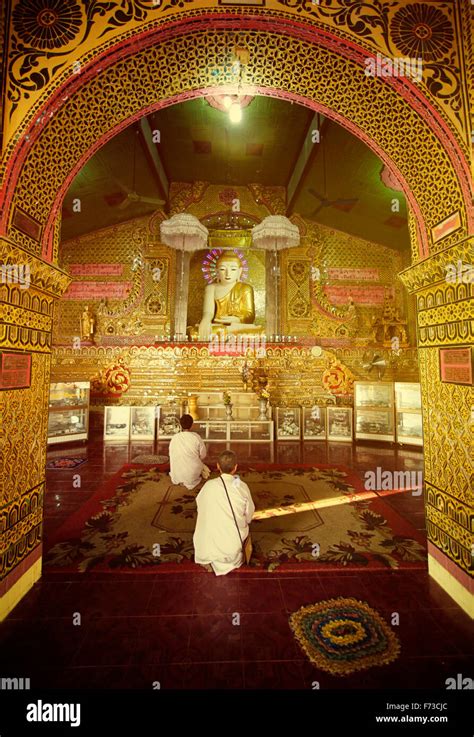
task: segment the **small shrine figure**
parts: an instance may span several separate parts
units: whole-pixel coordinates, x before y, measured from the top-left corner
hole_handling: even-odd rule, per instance
[[[247,391],[249,383],[252,381],[253,373],[252,369],[248,366],[247,362],[246,361],[242,369],[242,379],[244,386],[244,390]]]
[[[90,306],[86,305],[80,319],[81,335],[81,339],[87,341],[92,341],[95,328],[95,321],[93,316],[89,311],[89,307]]]
[[[359,322],[358,314],[357,309],[351,296],[349,296],[348,304],[347,309],[344,320],[344,324],[348,331],[351,336],[356,334]]]
[[[400,316],[400,311],[395,305],[393,298],[386,295],[384,299],[384,303],[382,313],[378,318],[374,317],[372,320],[372,341],[381,344],[385,347],[391,347],[393,338],[397,338],[400,343],[400,347],[408,347],[407,328],[407,321]]]

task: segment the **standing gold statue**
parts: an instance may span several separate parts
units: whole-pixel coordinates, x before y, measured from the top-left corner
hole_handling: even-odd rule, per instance
[[[90,306],[86,305],[83,312],[81,316],[80,324],[81,328],[81,339],[83,340],[92,341],[95,327],[95,321],[93,316],[89,311],[89,307]]]

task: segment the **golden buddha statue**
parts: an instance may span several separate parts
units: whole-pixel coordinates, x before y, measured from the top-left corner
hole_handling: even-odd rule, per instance
[[[81,340],[91,341],[92,340],[95,328],[95,321],[93,316],[89,311],[89,307],[90,306],[86,305],[81,316],[80,323],[81,331]]]
[[[239,256],[232,252],[223,252],[216,261],[216,269],[217,281],[207,285],[205,288],[202,319],[198,325],[188,328],[190,336],[202,340],[208,340],[211,335],[259,335],[264,333],[264,327],[254,324],[255,316],[254,293],[251,285],[240,281],[243,269]]]

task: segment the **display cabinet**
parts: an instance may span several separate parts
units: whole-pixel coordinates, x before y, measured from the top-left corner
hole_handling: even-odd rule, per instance
[[[199,435],[203,440],[217,442],[236,442],[241,441],[254,443],[255,442],[273,442],[273,421],[250,421],[246,422],[226,421],[217,421],[199,420],[194,423],[191,430]]]
[[[247,422],[238,423],[240,422],[230,422],[230,441],[250,441],[251,428],[250,424]]]
[[[130,432],[130,406],[106,406],[104,409],[104,440],[109,441],[124,442],[129,440]]]
[[[294,440],[299,441],[301,437],[301,411],[299,407],[290,407],[286,408],[276,408],[276,434],[277,440]]]
[[[269,442],[273,441],[274,437],[274,425],[272,421],[256,421],[249,424],[250,430],[250,440],[253,442]]]
[[[310,408],[303,408],[303,440],[326,440],[327,434],[326,406],[314,406]]]
[[[395,442],[394,411],[394,387],[392,382],[369,382],[362,381],[354,383],[355,439],[367,439],[391,442]]]
[[[158,430],[157,432],[159,440],[170,439],[176,434],[181,431],[180,421],[179,423],[180,415],[180,411],[178,407],[174,405],[161,405],[156,408],[156,412],[158,419]]]
[[[335,441],[352,442],[353,436],[352,409],[348,407],[328,406],[327,408],[327,438],[331,441]]]
[[[207,439],[217,441],[228,441],[228,429],[226,421],[218,422],[211,422],[211,421],[207,423]]]
[[[395,382],[396,433],[396,437],[397,443],[423,446],[423,441],[422,417],[421,402],[421,389],[419,383],[399,382]]]
[[[260,411],[258,398],[253,392],[230,392],[232,404],[232,420],[239,421],[244,425],[248,421],[255,421],[259,419]],[[223,402],[223,392],[211,392],[193,395],[197,398],[197,420],[202,421],[215,420],[213,421],[226,420],[226,408]],[[267,419],[272,420],[272,408],[268,403],[267,408]]]
[[[48,428],[48,444],[84,440],[88,439],[89,417],[90,382],[76,382],[74,383],[52,383],[50,386]]]
[[[141,407],[131,406],[130,435],[131,440],[155,440],[155,421],[156,411],[154,406],[145,406]]]

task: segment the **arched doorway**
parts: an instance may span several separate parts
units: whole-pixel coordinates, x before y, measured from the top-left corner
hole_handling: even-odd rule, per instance
[[[49,264],[56,264],[59,239],[59,208],[74,175],[95,150],[133,120],[154,109],[222,89],[235,89],[238,80],[231,60],[239,47],[249,52],[240,83],[242,92],[272,95],[298,101],[333,118],[364,140],[388,165],[402,185],[410,206],[412,250],[414,264],[442,251],[440,258],[407,274],[406,283],[411,289],[426,288],[443,274],[443,264],[467,253],[469,228],[472,221],[468,167],[463,152],[449,124],[435,107],[429,105],[414,83],[392,77],[389,81],[365,74],[367,49],[357,43],[356,33],[352,40],[288,15],[284,23],[257,12],[239,15],[236,31],[236,15],[226,11],[207,16],[205,31],[201,19],[190,18],[145,30],[130,28],[129,36],[102,53],[84,58],[84,64],[63,74],[7,154],[1,230],[6,261],[17,262],[27,260],[31,265],[33,287],[46,294],[44,306],[21,331],[9,325],[5,332],[5,346],[34,351],[33,388],[17,414],[7,410],[5,428],[11,439],[5,469],[8,475],[7,502],[12,509],[26,498],[30,519],[25,530],[16,526],[5,571],[17,571],[14,583],[20,582],[18,563],[33,554],[38,562],[41,517],[37,500],[44,483],[46,395],[49,372],[49,340],[53,302],[67,286],[67,277]],[[439,379],[434,382],[436,342],[427,329],[422,379],[428,436],[432,441],[428,449],[426,478],[434,496],[442,499],[450,479],[449,463],[463,463],[464,447],[449,448],[444,429],[446,394],[457,401],[461,426],[468,416],[467,390],[440,386]],[[467,571],[468,551],[463,532],[446,540],[443,520],[433,519],[432,541],[463,569]],[[467,502],[466,478],[457,482],[456,497],[463,509]],[[20,472],[22,452],[34,450],[31,467]],[[460,328],[447,342],[462,343],[465,337]],[[42,429],[33,442],[32,416]],[[440,462],[443,466],[441,489],[435,484]],[[461,301],[459,325],[463,322],[467,301]],[[446,224],[453,217],[456,226],[449,231]],[[425,314],[426,325],[437,317]]]

